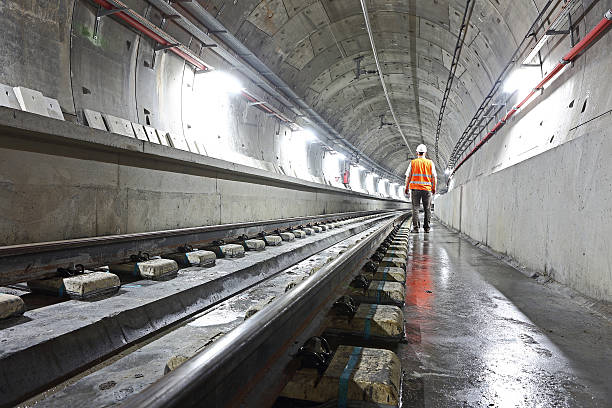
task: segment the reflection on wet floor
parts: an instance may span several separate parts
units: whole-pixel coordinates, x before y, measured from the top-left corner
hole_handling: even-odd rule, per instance
[[[411,234],[407,279],[405,315],[408,344],[400,346],[399,353],[404,371],[403,406],[442,407],[470,406],[477,407],[587,407],[612,407],[612,325],[606,320],[579,306],[553,288],[538,283],[470,244],[436,222],[431,234]]]

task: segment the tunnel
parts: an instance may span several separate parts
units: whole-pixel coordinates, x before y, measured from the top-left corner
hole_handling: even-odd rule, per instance
[[[0,9],[0,407],[98,407],[608,407],[612,405],[612,94],[612,0],[1,0]]]

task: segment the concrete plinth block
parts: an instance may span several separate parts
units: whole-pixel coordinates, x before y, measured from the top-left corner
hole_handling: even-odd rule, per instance
[[[315,233],[319,233],[323,231],[322,230],[321,227],[317,226],[313,226],[312,229],[313,229]]]
[[[367,406],[388,407],[399,406],[401,365],[400,361],[396,354],[388,350],[360,347],[346,346],[340,345],[336,351],[329,366],[321,378],[316,369],[299,369],[281,393],[283,397],[320,403],[332,401],[338,401],[338,406]]]
[[[393,243],[388,246],[388,250],[393,250],[406,251],[407,253],[408,246],[409,245],[405,243],[399,244],[393,244]]]
[[[282,239],[280,236],[274,235],[267,235],[263,237],[267,245],[274,246],[278,246],[282,244]]]
[[[389,305],[384,305],[361,303],[355,314],[352,318],[337,313],[331,312],[327,319],[325,332],[336,335],[346,335],[363,338],[365,340],[369,340],[375,338],[393,341],[399,341],[404,337],[403,324],[403,313],[400,307]]]
[[[168,138],[168,133],[157,129],[155,129],[158,137],[159,143],[165,146],[169,146],[170,147],[171,145]]]
[[[152,143],[160,144],[159,137],[158,137],[156,129],[150,126],[149,126],[144,125],[143,128],[147,137],[148,141]]]
[[[365,295],[371,303],[384,304],[404,304],[404,287],[400,282],[377,281],[372,281],[366,291]]]
[[[187,356],[181,355],[175,355],[170,358],[167,362],[164,369],[164,375],[169,373],[175,370],[189,359]]]
[[[380,267],[396,267],[405,268],[406,266],[406,259],[404,258],[397,257],[385,256],[379,264]]]
[[[4,319],[21,315],[25,312],[25,304],[22,299],[18,296],[7,294],[0,294],[0,319]]]
[[[95,129],[106,131],[108,130],[105,123],[103,118],[100,112],[95,111],[88,109],[83,109],[83,113],[88,126]]]
[[[185,139],[185,144],[186,142],[189,151],[193,153],[200,154],[199,148],[198,147],[194,140],[191,139],[187,137]]]
[[[388,249],[386,253],[385,252],[385,257],[396,257],[406,259],[407,257],[407,252],[406,250],[398,249]]]
[[[402,251],[406,253],[407,255],[408,251],[408,247],[407,246],[397,245],[392,245],[387,248],[388,251]],[[386,254],[385,256],[387,256]]]
[[[391,245],[408,245],[408,240],[398,239],[396,239],[391,242]]]
[[[134,130],[133,130],[131,122],[122,118],[117,117],[104,113],[102,115],[109,131],[113,133],[129,137],[135,138]]]
[[[21,110],[40,115],[45,116],[49,116],[45,99],[44,95],[39,91],[23,87],[14,87],[13,90],[16,98],[20,106]]]
[[[295,230],[293,232],[296,238],[305,238],[306,236],[306,232],[302,230]]]
[[[175,133],[169,132],[167,132],[168,138],[171,143],[172,147],[187,151],[189,151],[189,148],[185,139],[183,136]]]
[[[251,317],[255,314],[274,301],[276,297],[274,296],[270,296],[250,307],[249,308],[246,312],[244,317],[244,321]]]
[[[47,97],[43,97],[44,102],[47,110],[47,116],[55,119],[64,121],[65,119],[62,111],[58,101],[55,99]]]
[[[256,239],[248,239],[244,241],[244,242],[247,247],[248,250],[258,251],[262,251],[265,250],[266,244],[264,240]]]
[[[21,110],[21,107],[13,89],[13,87],[4,84],[0,84],[0,106],[9,107],[9,108]]]
[[[65,278],[59,277],[31,281],[27,282],[28,287],[33,292],[46,294],[61,297],[66,296],[72,299],[81,300],[90,300],[98,298],[105,297],[115,294],[119,289],[121,285],[119,277],[113,273],[103,272],[87,272],[83,274]]]
[[[137,139],[144,141],[149,141],[145,131],[143,125],[138,124],[133,122],[131,123],[133,131]]]
[[[110,265],[109,268],[111,272],[119,274],[141,277],[145,279],[156,280],[165,280],[170,279],[176,276],[179,268],[176,261],[169,259],[152,259],[152,260],[137,262],[131,262],[120,264]]]
[[[377,269],[373,276],[372,280],[383,281],[396,282],[405,283],[406,278],[406,274],[404,268],[394,267],[382,267]]]
[[[303,228],[303,230],[306,234],[307,235],[312,235],[314,232],[315,231],[311,228],[305,227],[307,228]]]
[[[295,234],[294,234],[290,232],[282,232],[281,231],[280,236],[283,241],[287,241],[290,242],[295,240]]]
[[[327,225],[326,225],[323,224],[319,225],[319,229],[320,227],[322,231],[327,231],[328,229]]]
[[[220,246],[220,249],[224,256],[230,258],[234,258],[243,257],[245,254],[245,250],[243,246],[242,245],[234,244],[226,244]]]
[[[184,253],[176,253],[165,255],[164,257],[175,261],[180,266],[187,267],[192,266],[211,267],[215,265],[216,261],[216,256],[214,252],[205,250],[197,250]]]

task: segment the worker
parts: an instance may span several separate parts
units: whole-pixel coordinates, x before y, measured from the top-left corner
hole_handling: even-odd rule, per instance
[[[410,189],[412,205],[412,221],[413,227],[412,232],[418,232],[420,227],[419,216],[419,209],[421,201],[424,209],[424,231],[428,234],[430,230],[431,208],[432,198],[436,191],[436,187],[437,177],[434,162],[425,157],[427,150],[425,144],[421,144],[416,148],[417,158],[411,161],[406,172],[406,177],[405,194],[408,195]]]

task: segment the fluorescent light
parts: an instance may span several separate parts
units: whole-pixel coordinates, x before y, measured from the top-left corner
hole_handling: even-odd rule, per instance
[[[236,77],[226,72],[222,71],[215,70],[211,72],[204,74],[205,78],[210,81],[208,81],[208,85],[215,88],[216,90],[224,92],[231,94],[237,94],[243,91],[244,87]]]
[[[507,78],[504,82],[503,92],[510,94],[517,91],[522,95],[532,87],[536,82],[538,78],[538,74],[539,70],[535,70],[531,67],[525,67],[514,70]]]
[[[299,137],[302,137],[304,141],[309,142],[314,142],[319,141],[315,134],[312,130],[300,128],[299,130],[295,131],[295,133],[297,133]]]

